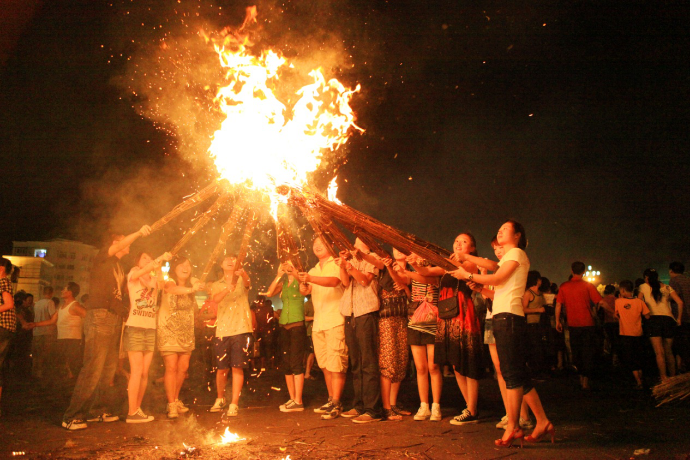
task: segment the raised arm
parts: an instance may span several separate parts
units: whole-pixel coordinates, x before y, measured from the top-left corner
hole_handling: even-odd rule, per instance
[[[492,260],[472,255],[468,254],[461,254],[459,258],[463,261],[467,261],[471,262],[480,268],[483,268],[490,271],[495,272],[498,270],[498,263]]]
[[[277,295],[282,292],[282,280],[285,273],[284,269],[283,264],[279,264],[276,276],[267,290],[264,294],[268,297],[273,297]]]
[[[149,264],[141,268],[137,267],[133,267],[131,271],[131,281],[136,281],[142,276],[150,272],[161,265],[163,261],[168,261],[172,259],[172,253],[166,252],[157,258],[152,260]]]
[[[112,256],[129,246],[141,236],[148,236],[151,232],[151,228],[147,225],[143,225],[140,230],[124,237],[123,239],[112,243],[108,250],[108,255]]]

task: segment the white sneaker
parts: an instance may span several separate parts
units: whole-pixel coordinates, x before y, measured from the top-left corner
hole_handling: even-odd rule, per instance
[[[79,430],[87,428],[87,424],[84,420],[80,419],[74,419],[70,421],[63,421],[62,423],[62,427],[68,430],[73,431]]]
[[[178,407],[175,401],[174,403],[168,403],[167,406],[167,417],[171,419],[177,418],[179,416],[178,411]]]
[[[216,398],[216,399],[213,405],[210,409],[209,411],[212,412],[220,412],[226,405],[226,399],[224,398]]]
[[[229,416],[235,417],[233,416],[238,416],[238,413],[239,409],[238,405],[234,404],[231,403],[225,415],[231,417]]]
[[[440,408],[440,404],[434,403],[432,403],[431,413],[430,417],[430,421],[441,421],[443,417],[442,416],[441,410]]]
[[[496,424],[496,428],[499,429],[505,429],[506,428],[508,423],[508,419],[507,415],[504,415],[500,421]]]
[[[416,421],[422,421],[426,420],[430,417],[431,413],[429,409],[428,404],[422,403],[416,414],[414,415],[413,419]]]
[[[189,411],[190,410],[189,407],[185,406],[183,402],[178,399],[175,402],[176,406],[177,404],[177,409],[178,413],[185,413]]]
[[[127,415],[126,419],[126,423],[145,423],[153,421],[155,417],[147,415],[143,412],[140,407],[133,415]]]

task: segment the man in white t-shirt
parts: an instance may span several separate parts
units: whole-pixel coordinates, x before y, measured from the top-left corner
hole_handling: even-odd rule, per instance
[[[344,319],[339,310],[340,302],[344,289],[339,277],[340,269],[328,251],[325,242],[320,238],[315,238],[313,245],[313,252],[320,261],[307,273],[299,273],[300,282],[309,284],[309,290],[307,295],[311,293],[314,310],[314,319],[312,331],[312,337],[316,359],[319,366],[323,372],[329,396],[328,402],[313,411],[322,414],[321,418],[326,420],[338,417],[342,410],[341,397],[345,383],[348,364],[348,350],[345,342]]]
[[[33,360],[32,371],[32,375],[37,378],[42,378],[46,376],[53,356],[57,338],[57,310],[52,298],[54,290],[50,285],[43,288],[43,296],[34,306],[34,324],[46,321],[51,321],[46,325],[33,327],[32,356]]]

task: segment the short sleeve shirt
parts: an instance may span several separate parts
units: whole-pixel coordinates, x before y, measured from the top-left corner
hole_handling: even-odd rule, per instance
[[[248,299],[248,292],[245,287],[242,279],[238,279],[234,291],[228,293],[218,305],[217,317],[216,336],[220,338],[253,332],[251,316],[251,312]],[[213,283],[212,288],[212,297],[225,289],[228,285],[224,278]]]
[[[669,301],[670,294],[675,292],[670,286],[664,285],[661,286],[661,298],[658,302],[652,294],[652,289],[650,285],[646,283],[639,286],[639,292],[643,294],[644,300],[653,316],[668,316],[675,319],[673,315]]]
[[[12,332],[16,332],[16,315],[14,307],[13,309],[7,310],[0,313],[0,327]],[[13,291],[11,282],[9,278],[5,277],[0,278],[0,306],[4,305],[4,300],[2,297],[2,292],[7,292],[11,296],[13,295]]]
[[[126,324],[128,326],[149,329],[156,329],[156,316],[159,306],[159,291],[157,288],[155,278],[148,283],[141,278],[132,281],[133,268],[129,273],[127,277],[127,284],[130,302],[130,312]]]
[[[684,304],[682,315],[682,322],[690,322],[690,278],[686,276],[681,274],[674,277],[670,279],[669,284],[682,300]]]
[[[504,284],[495,286],[495,292],[492,310],[493,316],[503,313],[510,313],[519,316],[524,316],[522,301],[525,292],[528,272],[529,272],[530,262],[525,251],[519,248],[513,248],[506,252],[504,256],[498,264],[500,267],[508,261],[514,261],[518,263],[518,267]]]
[[[51,299],[41,299],[34,304],[34,322],[40,322],[50,320],[57,310],[54,303]],[[57,335],[57,326],[55,325],[39,326],[35,327],[32,331],[34,336],[51,335]]]
[[[591,304],[598,304],[602,297],[591,283],[585,281],[581,278],[575,278],[566,282],[561,285],[558,293],[557,302],[565,305],[568,322],[569,327],[587,327],[594,326],[594,320],[591,313]]]
[[[344,324],[344,318],[340,312],[340,302],[343,295],[344,287],[340,284],[335,287],[326,287],[311,283],[311,288],[312,301],[314,306],[314,314],[313,331],[325,331]],[[340,268],[335,263],[333,257],[329,257],[323,265],[319,263],[309,271],[309,276],[322,277],[332,277],[340,279]]]
[[[619,316],[619,330],[621,336],[643,336],[642,321],[642,316],[650,313],[646,303],[637,298],[619,298],[615,300],[615,310]]]
[[[359,271],[366,274],[373,274],[374,276],[368,286],[363,286],[351,277],[350,284],[345,290],[340,302],[340,313],[344,316],[351,316],[358,317],[379,310],[378,285],[377,281],[378,269],[368,262],[364,260],[358,260],[353,258],[351,261],[352,266]]]

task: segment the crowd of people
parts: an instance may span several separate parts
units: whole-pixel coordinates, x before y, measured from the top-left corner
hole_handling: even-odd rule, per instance
[[[662,284],[655,269],[644,270],[643,279],[607,285],[601,293],[583,278],[586,266],[581,262],[572,263],[570,279],[559,286],[530,268],[525,227],[511,219],[501,226],[491,243],[496,259],[478,257],[476,240],[470,233],[459,233],[453,244],[451,260],[457,269],[449,270],[433,265],[417,255],[393,250],[390,256],[380,257],[358,238],[353,249],[334,255],[317,234],[311,248],[319,262],[308,271],[299,271],[289,262],[280,263],[275,278],[253,304],[248,300],[253,280],[232,254],[222,258],[218,280],[206,284],[193,277],[191,260],[165,253],[157,257],[145,252],[136,255],[127,274],[120,263],[133,242],[151,232],[148,225],[129,235],[113,235],[94,260],[89,296],[79,298],[80,286],[70,281],[56,298],[52,287],[44,287],[40,301],[24,293],[13,294],[11,278],[16,269],[7,259],[0,259],[0,363],[14,361],[17,372],[45,378],[49,366],[58,366],[61,374],[77,380],[61,425],[68,430],[85,429],[88,422],[111,422],[120,420],[108,391],[122,357],[129,359],[127,423],[145,423],[155,419],[141,409],[155,352],[163,359],[167,418],[174,419],[191,408],[180,400],[180,390],[189,373],[190,358],[200,340],[210,339],[212,353],[198,351],[209,372],[215,372],[216,399],[210,410],[233,418],[239,414],[241,395],[248,367],[276,365],[284,376],[290,398],[277,409],[283,412],[305,411],[303,396],[305,380],[314,379],[314,367],[322,371],[329,399],[312,410],[325,420],[343,417],[362,424],[383,420],[398,421],[409,415],[416,421],[442,421],[441,398],[445,375],[453,375],[467,407],[449,421],[456,426],[479,422],[479,380],[493,371],[506,411],[496,426],[505,431],[496,446],[553,439],[556,432],[533,385],[551,374],[571,369],[578,371],[581,388],[588,391],[599,364],[606,360],[629,371],[636,388],[643,388],[642,363],[646,348],[652,348],[661,381],[685,369],[690,361],[690,311],[685,305],[690,296],[690,283],[680,262],[670,264],[670,285]],[[414,415],[397,404],[400,387],[410,368],[410,357],[415,371],[420,404]],[[352,379],[354,400],[342,401],[346,379]],[[281,309],[276,312],[268,299],[280,296]],[[201,308],[196,301],[197,292],[208,296]],[[170,260],[169,276],[164,276],[160,266]],[[202,339],[195,325],[204,324]]]

